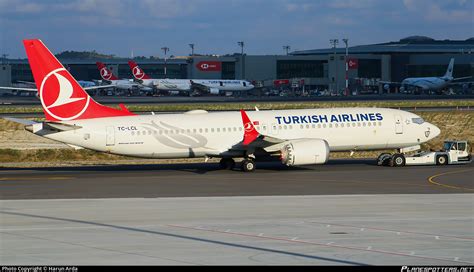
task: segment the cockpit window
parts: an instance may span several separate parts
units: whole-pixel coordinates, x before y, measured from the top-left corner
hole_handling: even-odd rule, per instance
[[[423,124],[424,122],[423,118],[417,117],[419,118],[412,118],[412,122],[418,124]]]

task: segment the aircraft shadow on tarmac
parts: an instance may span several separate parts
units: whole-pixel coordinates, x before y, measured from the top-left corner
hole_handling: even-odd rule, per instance
[[[74,166],[42,167],[30,167],[14,168],[12,167],[0,168],[0,171],[5,170],[24,170],[47,171],[83,171],[106,172],[116,172],[147,171],[180,171],[198,174],[205,174],[210,172],[223,171],[230,171],[228,170],[221,170],[218,163],[180,163],[176,164],[140,164],[132,165],[128,164],[106,165]],[[376,166],[375,160],[371,159],[339,159],[335,160],[330,160],[325,165],[303,166],[293,166],[289,167],[277,162],[257,162],[257,171],[261,170],[272,171],[302,171],[313,170],[322,167],[334,165],[348,165],[352,166],[363,165],[369,165]],[[230,172],[240,172],[240,163],[236,163],[236,167]]]

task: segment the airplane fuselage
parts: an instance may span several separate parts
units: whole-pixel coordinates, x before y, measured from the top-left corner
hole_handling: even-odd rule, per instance
[[[448,86],[448,85],[452,80],[453,79],[442,77],[421,77],[419,78],[408,78],[404,79],[401,83],[402,86],[407,87],[411,87],[411,86],[422,89],[423,90],[439,90],[444,88]]]
[[[187,79],[143,79],[142,84],[146,86],[153,87],[159,90],[168,91],[191,91],[193,83],[204,87],[210,89],[217,89],[223,91],[243,91],[252,89],[254,86],[250,82],[242,80],[217,80]]]
[[[242,119],[239,112],[219,112],[211,113],[199,112],[193,113],[170,114],[99,118],[85,120],[65,121],[64,123],[81,127],[77,129],[41,135],[42,136],[72,145],[109,153],[146,158],[181,158],[209,156],[214,157],[240,157],[242,153],[232,153],[233,146],[241,144],[243,135]],[[316,109],[259,111],[247,112],[259,133],[288,141],[296,139],[323,139],[327,142],[331,151],[358,150],[374,150],[400,148],[417,145],[430,140],[439,134],[439,128],[427,122],[418,122],[421,118],[415,114],[399,110],[378,108],[335,108],[333,109]],[[272,148],[278,150],[278,145]]]

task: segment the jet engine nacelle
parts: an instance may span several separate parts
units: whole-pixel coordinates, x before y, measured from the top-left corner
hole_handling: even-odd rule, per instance
[[[388,84],[384,84],[383,86],[384,90],[388,91],[390,89],[390,85]]]
[[[209,90],[210,94],[217,95],[221,94],[220,93],[219,89],[217,88],[210,88]]]
[[[323,164],[327,162],[329,157],[329,146],[326,140],[318,139],[302,139],[300,140],[293,140],[284,145],[281,151],[281,159],[282,163],[288,166],[299,165],[319,164]]]

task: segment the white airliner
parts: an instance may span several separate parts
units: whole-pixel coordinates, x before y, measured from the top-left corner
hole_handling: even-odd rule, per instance
[[[399,150],[391,157],[396,165],[403,165],[405,160],[403,154],[404,150],[412,149],[436,137],[441,132],[438,128],[412,113],[394,109],[374,108],[346,108],[289,110],[220,112],[210,113],[200,110],[174,114],[148,115],[137,115],[127,110],[125,106],[120,105],[120,109],[108,107],[95,102],[83,89],[40,40],[23,40],[24,44],[37,87],[45,115],[46,121],[40,123],[16,118],[7,119],[24,124],[27,130],[37,135],[65,143],[76,148],[83,148],[120,155],[148,158],[175,158],[212,157],[221,158],[221,168],[234,168],[234,158],[244,158],[241,168],[245,171],[254,171],[256,159],[273,156],[286,165],[326,164],[330,151],[344,151],[394,149]]]
[[[106,82],[107,84],[112,86],[117,89],[126,90],[130,91],[134,89],[139,88],[144,91],[152,91],[152,89],[148,87],[144,86],[142,86],[130,80],[126,79],[120,79],[111,72],[104,63],[100,62],[96,62],[97,67],[100,73],[102,80]]]
[[[407,78],[400,82],[396,82],[380,81],[381,84],[385,84],[383,88],[388,89],[390,84],[401,85],[400,90],[402,92],[411,88],[415,88],[418,93],[425,92],[431,90],[439,91],[445,88],[454,81],[466,79],[471,78],[471,76],[458,78],[453,78],[454,58],[451,58],[448,67],[444,76],[440,77],[421,77]]]
[[[128,61],[129,65],[136,80],[146,86],[155,88],[159,90],[168,91],[181,91],[192,92],[198,89],[203,90],[212,94],[218,95],[221,91],[226,92],[253,90],[254,86],[249,81],[243,80],[235,80],[213,79],[208,80],[198,79],[153,79],[146,74],[134,61]]]

